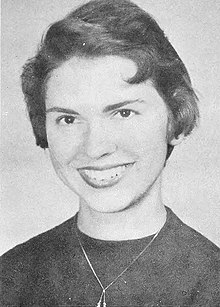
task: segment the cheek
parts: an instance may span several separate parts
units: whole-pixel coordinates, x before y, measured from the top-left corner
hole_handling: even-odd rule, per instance
[[[61,133],[58,131],[54,129],[48,129],[47,132],[47,136],[49,148],[50,154],[51,152],[51,157],[57,160],[60,164],[64,164],[71,160],[76,156],[77,156],[82,146],[82,142],[83,138],[79,133],[74,132],[74,133],[70,131],[69,133]]]
[[[162,152],[166,151],[167,145],[167,118],[165,117],[160,118],[159,114],[151,117],[150,118],[141,120],[137,120],[131,127],[127,127],[126,131],[121,130],[119,138],[119,147],[124,149],[131,153],[137,154],[138,156],[143,154],[148,155],[156,154],[154,153],[162,150]]]

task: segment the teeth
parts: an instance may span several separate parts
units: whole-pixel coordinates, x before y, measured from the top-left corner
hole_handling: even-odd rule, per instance
[[[123,166],[121,166],[105,170],[100,171],[96,170],[84,170],[86,176],[93,180],[98,181],[109,181],[114,179],[117,178],[121,177],[122,174],[126,167],[124,164]]]
[[[110,187],[116,184],[117,184],[124,174],[127,168],[130,168],[133,164],[134,163],[129,163],[120,166],[114,167],[107,169],[99,170],[89,169],[83,168],[85,169],[79,169],[79,172],[81,176],[86,183],[94,188],[101,188]]]

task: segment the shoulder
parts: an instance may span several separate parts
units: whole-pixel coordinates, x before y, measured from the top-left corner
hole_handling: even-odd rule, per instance
[[[37,274],[40,274],[39,271],[46,271],[54,260],[59,261],[68,253],[70,248],[74,248],[74,237],[72,234],[72,228],[75,221],[75,217],[72,218],[57,226],[52,229],[41,234],[11,249],[0,257],[1,269],[1,275],[3,290],[10,289],[13,291],[12,295],[17,292],[21,291],[23,285],[28,283],[28,278]]]
[[[21,257],[22,258],[28,257],[35,256],[40,253],[50,253],[50,251],[57,250],[64,247],[64,245],[68,243],[69,236],[71,235],[71,231],[72,227],[75,222],[75,216],[74,216],[61,224],[49,230],[34,237],[23,243],[16,246],[1,256],[1,261],[11,261]]]
[[[168,230],[172,239],[181,251],[199,255],[205,259],[219,260],[220,254],[220,248],[200,233],[184,223],[184,222],[177,217],[170,208],[167,208],[168,214]]]
[[[184,223],[168,208],[168,219],[165,231],[166,233],[164,237],[165,242],[163,243],[166,256],[170,265],[170,270],[180,277],[184,284],[191,285],[192,290],[202,294],[203,299],[211,298],[209,299],[219,298],[220,276],[220,249],[213,243],[201,234]]]
[[[197,270],[197,274],[206,278],[215,278],[219,280],[220,276],[219,277],[220,269],[220,249],[216,245],[201,234],[187,225],[183,224],[180,228],[179,235],[178,234],[180,249],[182,253],[188,260],[191,264]]]

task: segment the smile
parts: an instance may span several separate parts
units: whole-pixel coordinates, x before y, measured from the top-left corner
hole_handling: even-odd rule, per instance
[[[128,169],[130,169],[133,165],[133,163],[127,163],[129,164],[125,164],[112,167],[99,169],[95,168],[90,168],[92,167],[86,168],[78,169],[79,173],[85,182],[89,185],[95,188],[103,188],[110,187],[118,183],[124,175]]]

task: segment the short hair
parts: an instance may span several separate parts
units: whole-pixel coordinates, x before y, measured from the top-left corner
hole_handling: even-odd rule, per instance
[[[46,85],[52,71],[74,56],[89,59],[111,55],[124,57],[133,60],[137,66],[137,71],[135,75],[126,81],[131,84],[137,84],[147,80],[151,80],[155,88],[166,103],[168,111],[168,120],[171,127],[167,137],[168,141],[182,134],[188,136],[196,124],[199,117],[199,113],[197,103],[198,99],[192,87],[189,75],[182,61],[157,23],[150,15],[135,4],[128,0],[93,0],[79,7],[70,13],[63,19],[52,24],[43,38],[35,56],[24,65],[21,77],[22,81],[22,88],[37,144],[43,148],[48,148],[46,128],[46,112],[45,103]]]

